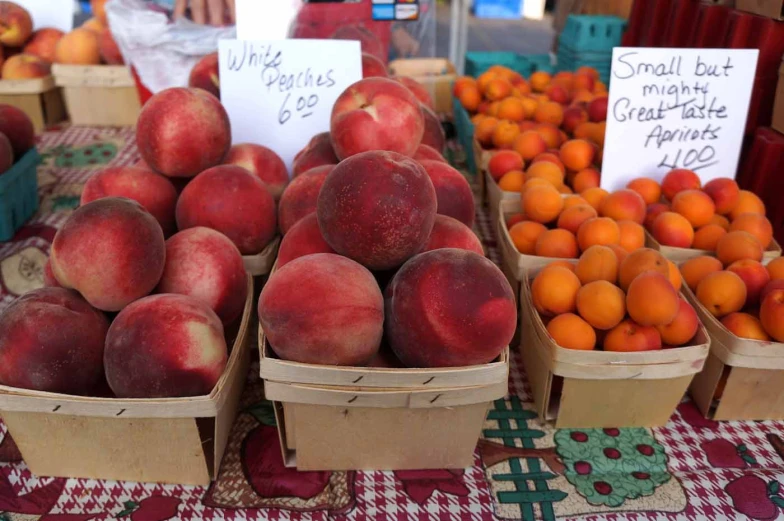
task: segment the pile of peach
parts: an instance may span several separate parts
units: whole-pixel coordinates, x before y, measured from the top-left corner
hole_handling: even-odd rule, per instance
[[[487,363],[497,358],[513,336],[516,324],[516,308],[512,290],[501,271],[483,255],[481,244],[470,228],[474,218],[474,202],[466,179],[446,163],[439,151],[442,134],[428,131],[427,115],[418,99],[403,83],[373,76],[357,82],[340,95],[332,110],[330,133],[317,135],[293,162],[293,180],[281,197],[279,216],[283,237],[276,268],[261,294],[258,307],[260,323],[275,353],[281,358],[304,363],[347,366],[424,367],[461,366]],[[427,141],[439,149],[422,144]]]
[[[763,341],[784,342],[784,258],[778,257],[765,266],[756,260],[748,258],[736,260],[727,265],[716,258],[708,256],[701,256],[689,260],[683,263],[680,268],[683,280],[695,294],[700,303],[730,331],[738,337]]]
[[[0,175],[6,173],[14,163],[35,146],[35,138],[33,124],[27,115],[19,109],[10,105],[0,104]]]
[[[761,259],[773,240],[773,226],[765,216],[765,207],[760,198],[753,193],[739,188],[734,180],[727,178],[718,178],[710,181],[703,186],[698,176],[690,170],[678,169],[669,172],[663,179],[661,185],[649,178],[639,178],[631,181],[626,187],[639,193],[648,206],[644,225],[655,239],[663,246],[700,249],[715,252],[719,259],[726,264],[741,258]]]
[[[576,264],[560,261],[550,264],[537,274],[531,283],[531,293],[534,306],[545,324],[548,333],[559,346],[570,349],[587,350],[601,349],[614,352],[637,352],[689,345],[699,328],[699,321],[695,311],[679,294],[681,279],[675,266],[654,250],[641,248],[619,260],[614,251],[606,246],[592,246],[584,252]]]
[[[55,28],[42,28],[33,32],[33,23],[29,13],[22,7],[10,1],[0,2],[0,62],[2,68],[0,75],[3,79],[28,79],[45,77],[51,73],[51,63],[86,65],[97,65],[102,63],[119,66],[125,62],[109,28],[104,6],[107,0],[91,0],[95,18],[89,20],[80,27],[67,34]]]

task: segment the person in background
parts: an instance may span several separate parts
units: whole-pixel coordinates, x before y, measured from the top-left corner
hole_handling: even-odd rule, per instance
[[[154,2],[173,11],[174,18],[187,16],[197,24],[209,24],[215,26],[220,26],[235,23],[235,0],[154,0]]]

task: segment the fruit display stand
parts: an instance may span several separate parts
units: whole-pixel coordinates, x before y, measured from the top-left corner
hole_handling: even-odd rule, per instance
[[[0,104],[9,104],[22,110],[30,118],[37,133],[42,131],[47,127],[62,122],[67,118],[61,89],[56,86],[54,77],[50,75],[43,78],[20,80],[0,80]]]
[[[741,338],[731,332],[700,303],[692,291],[684,286],[684,291],[711,337],[710,353],[703,369],[695,378],[690,387],[690,393],[700,411],[708,418],[716,420],[759,420],[784,419],[784,344],[771,341],[763,341]],[[716,392],[725,377],[726,385],[718,397]]]
[[[253,309],[252,277],[248,277],[248,295],[225,372],[209,395],[196,397],[157,399],[124,399],[84,397],[19,389],[0,386],[0,413],[30,470],[40,476],[70,477],[195,485],[208,485],[217,475],[246,379],[250,360],[249,331]]]
[[[37,211],[39,204],[38,196],[37,167],[40,161],[40,156],[34,147],[23,156],[6,172],[0,176],[0,242],[10,240],[18,229]]]
[[[474,452],[488,410],[494,400],[504,397],[508,391],[509,353],[508,347],[495,362],[481,366],[431,369],[403,369],[324,366],[290,362],[276,359],[260,328],[259,335],[261,370],[266,397],[274,402],[283,458],[287,465],[301,470],[385,470],[463,468],[472,465]]]
[[[65,65],[55,64],[52,68],[56,84],[63,89],[67,110],[71,123],[75,125],[114,126],[134,126],[142,109],[135,83],[129,68],[122,66],[99,65],[91,66]]]
[[[452,85],[457,77],[455,66],[446,58],[418,58],[416,59],[400,59],[391,61],[387,67],[393,76],[406,76],[414,79],[425,87],[433,100],[435,113],[452,115],[453,108],[452,103]]]
[[[677,264],[696,257],[705,256],[715,256],[715,251],[667,246],[660,244],[646,229],[646,247],[659,251],[663,256]],[[772,260],[782,255],[782,248],[774,239],[763,254],[762,263],[766,264]]]
[[[249,255],[243,256],[243,260],[247,273],[253,276],[261,276],[269,274],[275,262],[280,244],[282,238],[276,237],[265,247],[263,251],[256,255]]]
[[[556,428],[653,427],[667,424],[696,374],[701,371],[708,355],[710,340],[704,326],[700,326],[691,346],[654,351],[631,353],[571,350],[558,346],[549,335],[532,301],[529,278],[540,270],[531,270],[523,279],[521,290],[522,337],[521,348],[523,361],[533,393],[535,409],[542,420],[554,422]],[[559,397],[557,391],[562,384]]]

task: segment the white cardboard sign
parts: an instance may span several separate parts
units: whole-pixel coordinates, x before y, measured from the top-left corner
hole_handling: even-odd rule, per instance
[[[33,26],[36,30],[42,28],[49,27],[58,29],[64,32],[69,32],[73,29],[74,15],[74,4],[73,0],[13,0],[18,4],[25,8],[30,14],[33,21]]]
[[[601,182],[602,188],[612,191],[625,187],[629,180],[639,177],[650,177],[660,181],[670,169],[685,168],[695,171],[704,183],[719,176],[735,178],[756,69],[758,49],[702,49],[626,48],[618,47],[613,49],[611,76]]]
[[[316,133],[329,131],[332,107],[340,94],[350,85],[362,79],[361,51],[359,41],[325,40],[292,40],[274,41],[220,40],[219,45],[219,57],[222,101],[231,121],[233,143],[258,143],[273,150],[283,159],[290,172],[294,157]]]

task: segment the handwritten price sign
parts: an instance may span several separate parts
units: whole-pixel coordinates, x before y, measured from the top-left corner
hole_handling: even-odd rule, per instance
[[[631,48],[614,48],[613,53],[601,186],[609,191],[622,188],[633,178],[644,176],[660,180],[670,169],[687,168],[696,172],[704,182],[719,177],[735,177],[754,79],[758,54],[757,50]]]
[[[279,154],[290,170],[294,157],[316,133],[328,131],[332,107],[338,96],[349,86],[362,78],[360,42],[335,40],[302,40],[256,41],[224,40],[219,43],[219,54],[222,101],[231,119],[233,143],[261,143]]]

